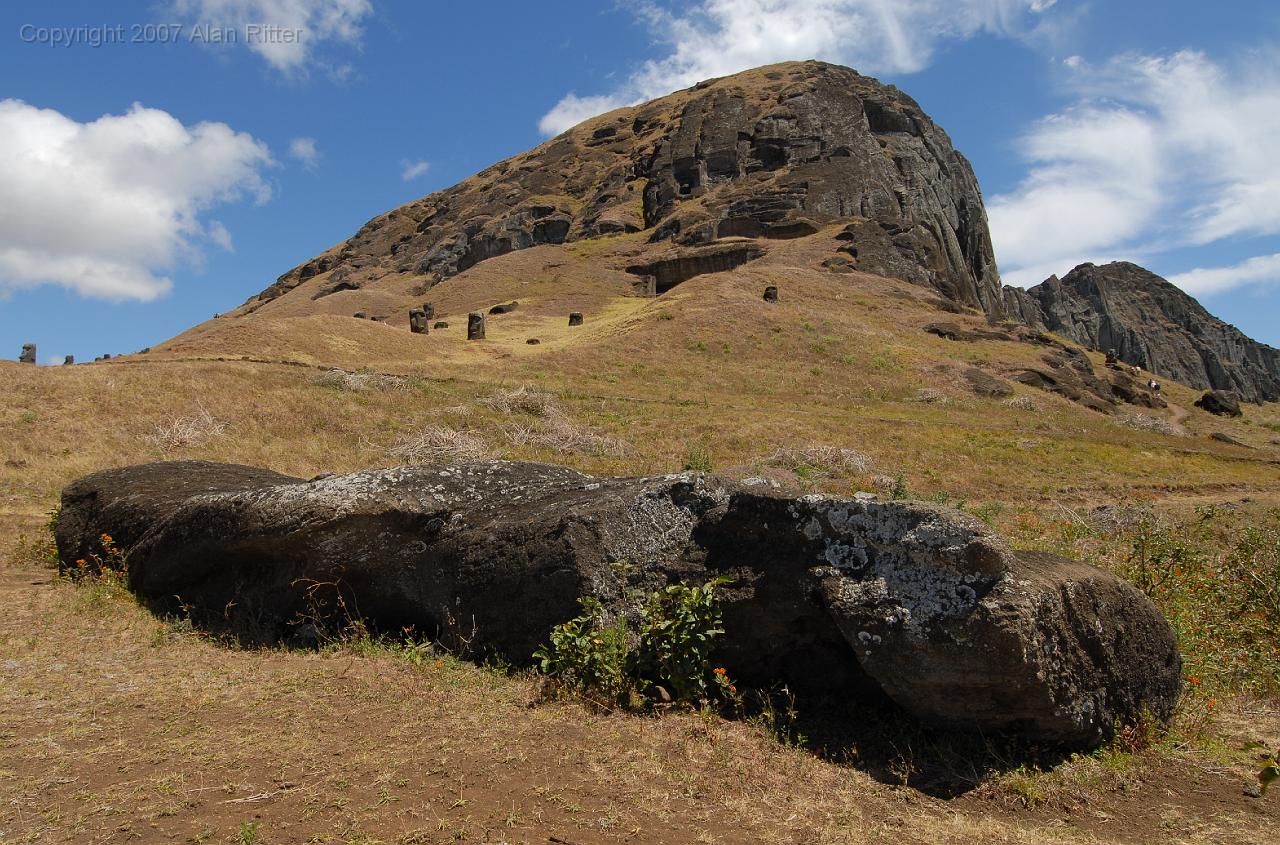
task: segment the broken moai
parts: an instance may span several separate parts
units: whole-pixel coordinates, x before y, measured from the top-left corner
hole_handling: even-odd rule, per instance
[[[568,326],[579,326],[583,324],[583,314],[580,312],[570,312],[568,320]]]
[[[469,313],[468,317],[467,340],[477,340],[485,338],[485,315],[481,312],[478,311]]]

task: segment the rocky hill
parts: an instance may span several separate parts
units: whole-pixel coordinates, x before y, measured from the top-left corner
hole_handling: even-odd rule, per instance
[[[1255,341],[1207,312],[1194,298],[1162,278],[1132,263],[1117,262],[1102,266],[1081,264],[1061,279],[1055,276],[1028,290],[1005,287],[1006,309],[1010,315],[1032,326],[1055,332],[1095,350],[1116,352],[1118,359],[1195,388],[1234,390],[1246,401],[1257,402],[1280,400],[1280,350]]]
[[[640,106],[617,110],[579,125],[536,148],[495,165],[457,185],[374,218],[345,243],[287,272],[246,306],[253,308],[305,284],[313,299],[411,276],[419,293],[492,257],[542,244],[560,244],[618,234],[644,232],[646,242],[696,247],[728,238],[787,239],[808,236],[836,220],[846,221],[844,265],[934,288],[948,298],[998,316],[1003,306],[984,208],[973,171],[942,130],[906,94],[849,69],[817,62],[779,64],[709,81]],[[657,275],[655,294],[673,279],[706,269],[725,270],[756,257],[750,250],[721,249],[710,261],[682,254],[684,265],[656,273],[635,267],[637,277]]]

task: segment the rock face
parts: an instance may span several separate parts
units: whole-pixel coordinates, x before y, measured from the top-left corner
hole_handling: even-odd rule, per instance
[[[1234,390],[1244,401],[1257,402],[1280,400],[1280,350],[1252,340],[1235,328],[1212,316],[1193,298],[1165,280],[1136,265],[1124,261],[1101,266],[1082,264],[1061,279],[1053,277],[1027,291],[1005,287],[1005,309],[1014,319],[1064,335],[1097,351],[1115,350],[1119,360],[1196,388]]]
[[[849,234],[868,272],[904,272],[904,277],[994,317],[1003,315],[1004,306],[983,204],[971,167],[942,130],[905,93],[847,68],[812,61],[780,64],[708,81],[660,99],[593,118],[528,152],[495,165],[460,184],[373,219],[344,244],[287,272],[255,299],[268,301],[316,276],[327,274],[315,295],[353,289],[390,271],[421,275],[424,289],[487,259],[516,250],[627,232],[646,232],[651,242],[669,240],[688,247],[723,238],[786,239],[810,236],[837,219],[852,221]]]
[[[555,625],[577,614],[579,596],[596,596],[613,614],[635,614],[642,596],[662,585],[723,575],[733,579],[722,595],[726,633],[718,659],[743,681],[834,693],[870,685],[929,723],[1012,733],[1071,746],[1092,746],[1146,711],[1167,720],[1179,693],[1180,659],[1168,625],[1144,595],[1109,573],[1067,559],[1012,551],[977,520],[956,512],[918,504],[809,496],[796,498],[695,473],[649,478],[600,479],[552,466],[502,462],[373,470],[305,482],[250,468],[181,461],[108,471],[80,480],[66,490],[56,538],[64,565],[87,553],[105,531],[126,551],[130,587],[144,597],[165,601],[176,595],[210,620],[234,608],[277,637],[335,612],[340,603],[386,631],[406,625],[482,652],[526,662]]]

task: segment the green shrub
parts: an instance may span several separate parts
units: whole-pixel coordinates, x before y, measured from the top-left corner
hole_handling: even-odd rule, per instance
[[[634,626],[622,615],[612,620],[596,598],[581,598],[582,614],[553,628],[548,644],[534,651],[540,670],[576,692],[611,703],[639,705],[653,698],[689,704],[715,697],[735,697],[737,691],[724,668],[711,666],[711,655],[715,642],[724,632],[719,605],[714,592],[729,581],[718,577],[698,586],[674,584],[649,594]]]

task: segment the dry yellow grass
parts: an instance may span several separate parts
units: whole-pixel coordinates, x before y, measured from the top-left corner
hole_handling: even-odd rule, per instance
[[[1007,506],[995,520],[1007,528],[1018,511],[1144,500],[1168,507],[1249,497],[1257,507],[1280,502],[1280,409],[1249,407],[1241,420],[1223,421],[1191,408],[1197,392],[1167,384],[1170,410],[1151,414],[1191,436],[1125,428],[1102,415],[1025,387],[1008,401],[973,396],[960,374],[971,363],[997,372],[1038,362],[1042,349],[1008,342],[953,343],[922,332],[934,320],[977,320],[936,311],[929,292],[877,277],[823,272],[821,240],[772,244],[769,256],[731,273],[696,277],[656,300],[630,297],[624,265],[647,248],[635,237],[539,248],[486,261],[429,293],[451,328],[420,337],[407,331],[407,309],[422,300],[406,277],[312,301],[310,283],[245,317],[242,309],[183,334],[147,355],[61,369],[0,364],[0,527],[8,538],[35,533],[66,482],[97,469],[159,459],[192,458],[249,463],[300,477],[454,454],[452,431],[504,458],[554,461],[597,474],[658,473],[705,465],[739,475],[785,473],[805,487],[839,492],[900,487],[917,496]],[[949,802],[883,784],[858,760],[833,762],[779,744],[751,725],[689,715],[658,719],[600,715],[563,702],[535,707],[536,685],[445,659],[416,668],[378,649],[305,654],[233,650],[168,629],[117,592],[53,584],[28,553],[17,561],[5,541],[0,630],[0,829],[10,841],[237,841],[241,824],[257,823],[260,842],[805,842],[1252,842],[1274,829],[1277,805],[1243,799],[1239,768],[1206,763],[1190,750],[1154,753],[1118,780],[1090,775],[1090,759],[1059,769],[1060,783],[1034,777]],[[490,319],[488,341],[465,342],[465,312],[514,298],[520,310]],[[1233,743],[1252,732],[1280,742],[1273,709],[1221,730]],[[1004,800],[1021,791],[1083,796],[1082,803]],[[1257,447],[1246,450],[1207,439],[1218,430]],[[772,307],[759,299],[765,284],[779,284],[783,300]],[[350,318],[355,309],[391,317],[387,324]],[[586,312],[585,326],[567,327],[570,310]]]

